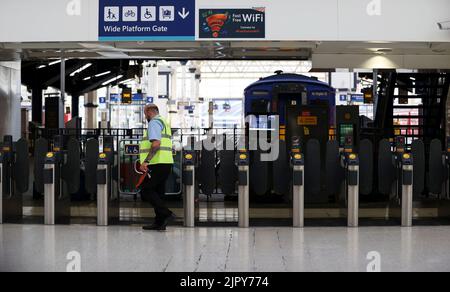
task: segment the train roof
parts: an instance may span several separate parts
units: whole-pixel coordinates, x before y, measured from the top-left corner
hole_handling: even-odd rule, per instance
[[[279,73],[279,74],[274,75],[264,78],[262,78],[258,81],[248,86],[245,90],[245,91],[249,90],[254,87],[256,87],[262,85],[268,85],[278,83],[307,83],[307,84],[323,86],[331,89],[333,88],[326,83],[310,77],[298,74]]]

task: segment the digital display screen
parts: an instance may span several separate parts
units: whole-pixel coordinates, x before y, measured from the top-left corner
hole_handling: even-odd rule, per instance
[[[350,141],[353,141],[354,133],[354,126],[351,124],[341,124],[340,127],[340,135],[339,140],[340,138],[339,144],[340,142],[340,147],[344,147],[349,140],[348,137],[352,138],[351,139]]]
[[[125,104],[131,104],[132,102],[132,92],[130,88],[125,88],[124,90],[123,88],[122,97],[122,103]]]

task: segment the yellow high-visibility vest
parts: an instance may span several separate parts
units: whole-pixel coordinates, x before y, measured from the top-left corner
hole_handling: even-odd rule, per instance
[[[160,148],[150,162],[150,165],[161,164],[174,164],[172,152],[172,133],[170,125],[161,117],[154,118],[162,123],[163,127],[162,135],[161,144]],[[147,158],[152,146],[152,142],[149,139],[148,134],[148,130],[145,129],[143,139],[140,144],[140,160],[141,164],[144,163]]]

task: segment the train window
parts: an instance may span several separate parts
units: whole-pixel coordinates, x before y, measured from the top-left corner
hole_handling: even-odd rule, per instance
[[[269,91],[260,90],[256,90],[252,92],[252,95],[255,96],[267,96],[269,95]]]
[[[327,106],[329,106],[329,102],[328,100],[324,100],[316,99],[317,100],[312,100],[310,101],[310,105],[321,105],[329,107]]]
[[[261,99],[260,100],[256,100],[252,101],[251,110],[252,112],[257,113],[267,113],[269,112],[270,102],[269,100]]]
[[[275,127],[276,126],[275,122],[278,116],[276,115],[253,115],[249,116],[249,122],[250,130],[276,130]]]

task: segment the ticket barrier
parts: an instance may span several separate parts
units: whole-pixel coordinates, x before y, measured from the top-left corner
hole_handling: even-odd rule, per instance
[[[304,178],[305,168],[304,157],[300,150],[300,147],[296,147],[292,149],[291,156],[291,162],[293,170],[293,176],[292,180],[293,188],[293,227],[300,228],[304,227],[305,209],[305,199]]]
[[[237,159],[238,171],[238,186],[239,184],[238,191],[238,226],[241,228],[249,228],[249,164],[250,160],[248,150],[239,150]]]
[[[440,200],[446,200],[450,199],[450,136],[447,140],[445,152],[442,152],[442,142],[438,139],[432,140],[430,144],[428,166],[429,164],[428,171],[429,171],[426,189],[427,191],[426,196],[437,198]],[[426,175],[422,173],[421,174],[418,162],[417,154],[413,152],[414,156],[414,188],[415,196],[423,194],[424,188],[421,184],[418,189],[417,185],[417,180],[422,178],[418,175]],[[419,162],[420,160],[420,154],[419,156]]]
[[[444,155],[445,167],[446,174],[445,179],[445,197],[448,201],[450,198],[450,137],[447,137],[447,145],[446,150]]]
[[[21,221],[23,216],[23,193],[28,192],[29,182],[29,165],[28,144],[26,140],[22,139],[13,144],[13,136],[5,136],[1,145],[0,158],[0,224],[5,223],[17,223]]]
[[[117,187],[117,179],[114,173],[118,170],[115,166],[115,162],[114,141],[113,137],[104,137],[103,144],[103,152],[98,155],[98,160],[96,177],[97,185],[97,226],[106,226],[120,223],[120,200]],[[88,156],[92,158],[92,155]]]
[[[397,176],[396,183],[396,199],[400,201],[401,207],[401,223],[402,227],[412,227],[413,209],[413,159],[412,155],[406,152],[406,141],[405,137],[400,136],[395,138],[395,152],[394,157]]]
[[[185,151],[183,154],[183,174],[182,178],[183,184],[183,193],[184,215],[184,226],[190,228],[195,227],[195,151]]]
[[[412,227],[413,211],[413,195],[414,169],[413,158],[412,154],[406,152],[406,138],[401,136],[395,138],[394,145],[395,152],[391,152],[391,145],[387,139],[380,141],[378,168],[379,184],[378,188],[381,194],[391,195],[395,202],[400,204],[401,208],[401,225],[404,227]],[[393,184],[393,191],[391,187]]]
[[[44,162],[42,179],[44,187],[44,222],[46,225],[65,224],[70,224],[71,210],[70,195],[78,191],[80,183],[80,152],[78,140],[70,139],[67,146],[67,151],[64,151],[64,141],[62,136],[55,136],[52,151],[47,153]]]
[[[360,181],[359,168],[359,158],[354,146],[354,141],[352,136],[346,136],[344,146],[340,151],[340,162],[341,166],[344,171],[344,196],[347,207],[347,227],[359,227],[359,196],[360,186],[359,179]]]

